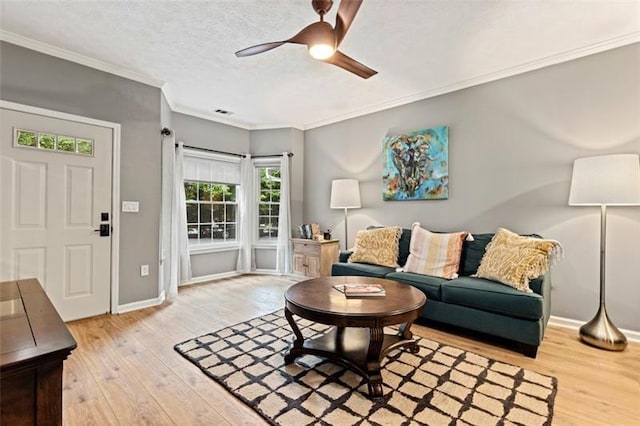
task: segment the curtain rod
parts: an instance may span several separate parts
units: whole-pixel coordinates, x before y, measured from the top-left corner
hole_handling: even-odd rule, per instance
[[[184,148],[197,150],[216,153],[244,158],[247,156],[244,154],[232,153],[216,150],[205,148],[183,145]],[[280,157],[282,154],[272,154],[268,155],[260,155],[252,156],[252,158],[261,158],[276,157]],[[290,152],[286,154],[290,157],[294,156],[294,154]],[[176,147],[180,144],[176,143],[175,145]]]

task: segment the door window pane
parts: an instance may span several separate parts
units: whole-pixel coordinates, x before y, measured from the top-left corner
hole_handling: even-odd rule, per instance
[[[45,149],[51,150],[55,149],[55,144],[56,136],[53,134],[45,134],[41,133],[39,134],[38,135],[38,144],[40,148]]]
[[[75,152],[75,139],[71,137],[61,136],[58,139],[58,144],[57,149],[60,151],[71,152]]]
[[[78,153],[89,155],[93,155],[93,141],[91,140],[78,138],[77,143]]]
[[[24,146],[32,147],[36,147],[37,139],[36,132],[27,131],[23,130],[17,130],[17,145]]]

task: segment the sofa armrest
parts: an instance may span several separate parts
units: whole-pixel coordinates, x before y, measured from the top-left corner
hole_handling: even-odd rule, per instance
[[[547,271],[545,274],[535,279],[530,282],[530,286],[533,291],[541,296],[543,300],[543,318],[545,327],[548,321],[550,316],[551,304],[551,272]]]
[[[339,256],[339,262],[346,263],[353,252],[351,251],[340,251]]]

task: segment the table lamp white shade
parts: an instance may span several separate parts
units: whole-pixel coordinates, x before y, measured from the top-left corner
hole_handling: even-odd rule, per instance
[[[574,161],[569,200],[569,205],[582,206],[594,205],[627,206],[640,205],[640,154],[615,154],[583,158]]]
[[[330,201],[330,208],[335,209],[339,208],[344,209],[345,233],[344,237],[345,241],[345,250],[348,250],[348,238],[347,215],[348,209],[361,207],[360,193],[359,188],[359,182],[354,179],[336,179],[332,181]]]
[[[593,346],[608,350],[619,351],[624,350],[627,345],[627,340],[623,333],[615,327],[608,315],[606,308],[605,280],[606,276],[606,222],[608,206],[635,206],[640,205],[640,154],[614,154],[577,159],[574,162],[569,199],[569,205],[576,206],[600,206],[601,211],[600,254],[600,298],[598,311],[592,320],[580,327],[579,332],[581,340]]]
[[[331,190],[330,208],[336,209],[339,208],[360,208],[361,204],[359,186],[359,182],[354,179],[337,179],[332,181]]]

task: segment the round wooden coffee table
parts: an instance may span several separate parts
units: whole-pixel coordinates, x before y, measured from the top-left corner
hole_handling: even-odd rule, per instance
[[[391,350],[406,347],[414,353],[418,351],[418,346],[412,338],[410,327],[419,316],[426,302],[425,294],[411,286],[387,279],[353,276],[336,276],[319,278],[303,281],[289,287],[285,293],[285,315],[296,337],[285,357],[285,363],[290,364],[299,356],[309,354],[323,357],[342,365],[363,376],[368,382],[369,396],[378,397],[383,395],[383,383],[380,371],[380,362]],[[385,288],[386,295],[381,297],[348,298],[332,286],[341,284],[378,284]],[[305,339],[293,318],[293,314],[308,320],[324,324],[335,326],[322,336],[311,339]],[[384,326],[400,324],[399,333],[392,335],[383,333]]]

